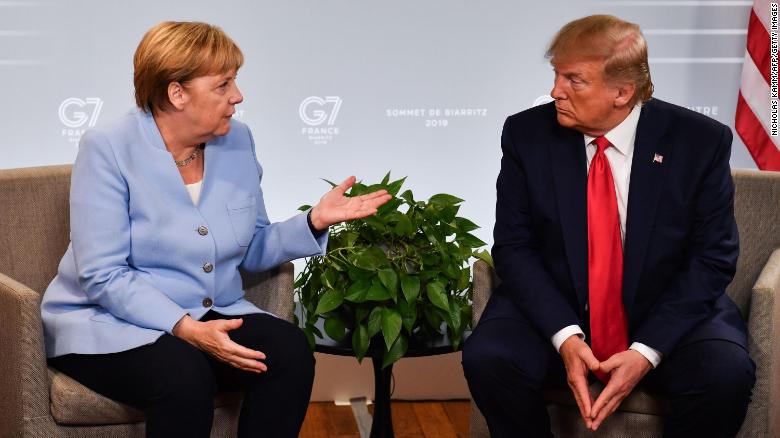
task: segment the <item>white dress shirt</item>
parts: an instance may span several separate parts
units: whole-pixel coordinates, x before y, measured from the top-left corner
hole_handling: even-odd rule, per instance
[[[606,149],[605,154],[609,162],[615,186],[618,211],[620,219],[621,242],[625,241],[626,220],[631,168],[637,127],[642,106],[637,105],[621,123],[604,135],[613,146]],[[570,325],[553,334],[552,343],[559,352],[562,343],[572,335],[577,335],[584,339],[584,333],[578,325]],[[642,343],[634,342],[629,348],[637,351],[645,357],[652,364],[653,368],[657,367],[662,357],[660,352]],[[596,137],[584,134],[588,170],[597,149],[593,141]]]

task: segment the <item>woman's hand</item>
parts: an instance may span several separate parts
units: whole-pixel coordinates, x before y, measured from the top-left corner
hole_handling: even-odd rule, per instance
[[[385,189],[368,194],[352,197],[347,197],[343,195],[355,182],[357,177],[351,176],[323,196],[320,201],[311,211],[311,222],[317,230],[323,230],[332,225],[345,221],[362,218],[376,213],[378,208],[392,198]]]
[[[173,328],[173,334],[221,361],[241,370],[257,373],[267,372],[267,366],[260,361],[266,358],[265,354],[259,351],[249,349],[234,342],[230,339],[227,333],[241,326],[243,319],[220,319],[203,322],[195,320],[186,314]]]

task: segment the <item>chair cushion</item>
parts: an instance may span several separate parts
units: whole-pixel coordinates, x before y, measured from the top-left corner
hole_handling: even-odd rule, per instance
[[[652,415],[666,415],[669,410],[667,401],[659,396],[651,394],[640,388],[631,393],[621,404],[618,411]],[[559,389],[550,389],[544,391],[544,398],[549,403],[554,403],[572,406],[577,406],[576,401],[573,396],[570,389],[565,388]],[[590,392],[595,400],[603,389],[604,385],[600,382],[594,382],[590,387]]]
[[[146,421],[143,412],[105,397],[91,390],[64,374],[49,367],[51,412],[54,419],[58,424],[79,425],[99,425],[134,423]],[[241,392],[224,392],[217,395],[215,399],[215,407],[237,404],[241,402],[242,396]]]

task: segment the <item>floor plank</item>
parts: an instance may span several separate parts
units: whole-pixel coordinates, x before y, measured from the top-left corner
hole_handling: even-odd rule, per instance
[[[299,435],[300,437],[315,438],[330,438],[328,432],[329,422],[325,405],[324,403],[310,403],[304,422]]]
[[[329,418],[330,422],[328,430],[329,434],[329,437],[333,437],[348,438],[346,437],[360,438],[358,430],[351,407],[347,406],[337,406],[332,403],[324,403],[326,407],[325,409]]]
[[[453,426],[443,408],[441,403],[433,402],[414,402],[413,407],[414,411],[425,438],[457,438],[457,434]]]
[[[469,402],[457,401],[447,401],[442,403],[443,407],[459,438],[469,438],[470,414],[471,407]]]
[[[392,402],[391,407],[394,433],[397,438],[424,438],[424,435],[419,423],[413,407],[413,403],[409,402]]]
[[[469,412],[469,401],[445,401],[443,402],[391,402],[394,432],[397,438],[468,438]],[[359,434],[351,407],[347,406],[338,406],[329,402],[311,403],[308,411],[299,438],[359,438]],[[373,412],[373,405],[369,405],[369,411]]]

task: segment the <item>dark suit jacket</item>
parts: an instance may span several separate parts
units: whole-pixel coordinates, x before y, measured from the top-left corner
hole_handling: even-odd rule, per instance
[[[666,355],[679,344],[704,339],[724,339],[746,346],[746,329],[736,306],[724,292],[735,271],[738,252],[738,234],[733,212],[734,189],[729,167],[732,134],[727,126],[687,109],[654,99],[644,103],[638,124],[630,180],[624,248],[623,300],[628,320],[629,342],[642,342]],[[558,125],[553,102],[508,117],[503,129],[501,170],[497,182],[497,202],[493,254],[500,284],[482,319],[522,316],[548,338],[567,325],[580,325],[587,333],[588,315],[587,215],[586,210],[587,167],[583,134]],[[663,157],[662,163],[654,162],[655,153]]]

